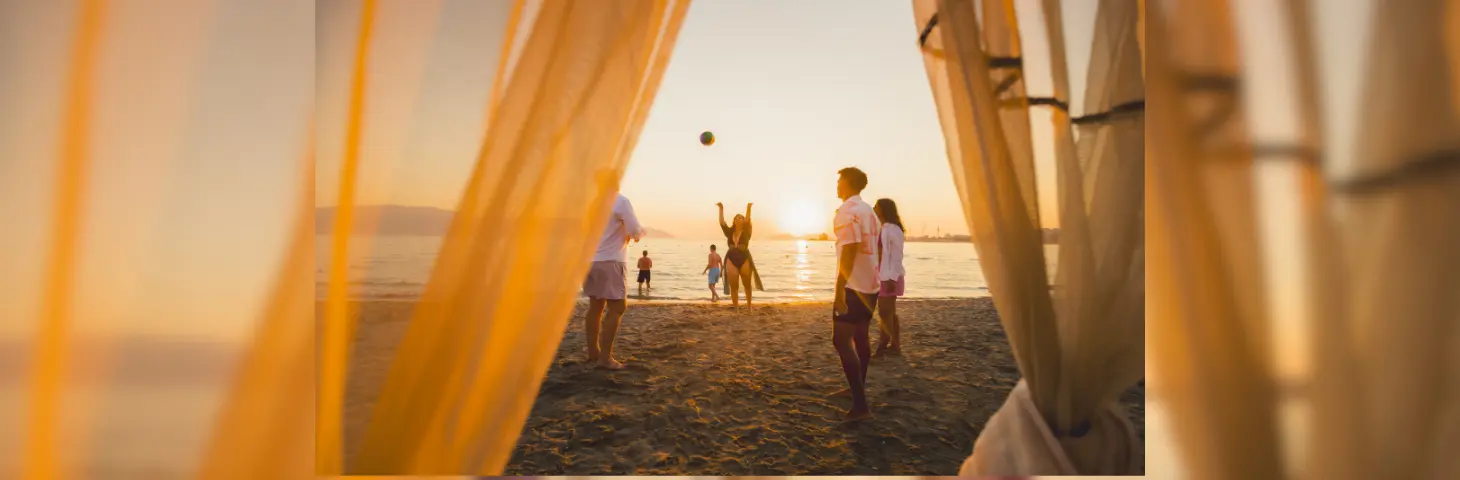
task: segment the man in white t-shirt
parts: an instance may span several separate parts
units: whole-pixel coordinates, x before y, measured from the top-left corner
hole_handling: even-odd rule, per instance
[[[866,174],[854,166],[838,171],[837,194],[844,202],[837,210],[833,221],[838,262],[835,298],[833,309],[833,342],[849,384],[849,388],[833,395],[851,395],[853,404],[846,418],[854,420],[870,417],[871,413],[865,394],[866,373],[870,364],[871,352],[869,330],[880,287],[877,268],[880,224],[871,206],[859,196],[868,183]]]
[[[584,294],[590,298],[590,304],[585,320],[587,354],[590,362],[596,362],[598,367],[614,370],[623,369],[623,365],[612,358],[613,347],[626,305],[627,276],[626,251],[630,241],[640,241],[645,231],[636,216],[629,200],[619,193],[615,201],[609,222],[603,233],[593,259],[593,263],[583,287]],[[600,318],[607,307],[607,316],[603,318],[600,333]]]

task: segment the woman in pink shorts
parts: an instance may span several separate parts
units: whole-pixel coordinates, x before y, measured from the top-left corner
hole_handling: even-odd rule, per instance
[[[881,334],[874,357],[880,356],[884,353],[899,353],[901,348],[900,335],[900,321],[896,312],[896,298],[904,295],[905,286],[905,273],[903,265],[903,255],[905,235],[902,222],[895,203],[891,199],[883,198],[876,201],[874,211],[882,224],[879,251],[879,280],[881,284],[877,306],[880,319],[879,328]]]

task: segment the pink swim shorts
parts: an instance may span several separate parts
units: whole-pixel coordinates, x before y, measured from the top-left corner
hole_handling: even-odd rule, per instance
[[[895,284],[895,288],[889,289],[885,281],[880,283],[879,297],[900,297],[904,295],[905,285],[905,276],[899,276]]]

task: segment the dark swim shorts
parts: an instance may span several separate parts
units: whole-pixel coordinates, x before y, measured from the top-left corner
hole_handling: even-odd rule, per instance
[[[646,269],[641,269],[638,274],[637,283],[644,283],[650,281],[651,271]]]
[[[878,297],[877,293],[869,294],[864,294],[846,287],[844,294],[847,306],[847,312],[839,316],[835,314],[835,308],[833,305],[833,320],[856,325],[870,325]]]

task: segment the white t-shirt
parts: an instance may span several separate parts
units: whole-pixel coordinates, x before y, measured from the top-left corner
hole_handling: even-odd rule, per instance
[[[903,263],[904,240],[905,242],[904,232],[895,224],[887,223],[882,225],[881,236],[881,260],[878,277],[880,281],[894,281],[905,275]]]
[[[637,241],[641,239],[645,231],[636,216],[629,200],[620,193],[614,204],[609,222],[605,228],[593,259],[594,262],[611,261],[626,262],[626,252],[630,239]]]
[[[833,224],[836,237],[836,258],[839,263],[844,246],[861,243],[863,247],[854,261],[846,286],[855,291],[868,294],[877,294],[880,286],[878,279],[878,238],[880,231],[880,223],[870,205],[863,201],[858,194],[848,198],[836,211]]]

